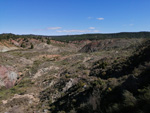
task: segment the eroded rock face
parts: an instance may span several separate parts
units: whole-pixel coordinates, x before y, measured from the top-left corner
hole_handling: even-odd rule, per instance
[[[132,47],[132,48],[136,46],[134,45],[138,45],[141,44],[142,40],[143,39],[106,39],[104,40],[97,40],[93,41],[90,43],[86,44],[83,48],[78,51],[81,52],[93,52],[101,50],[113,49],[118,48],[122,49]]]
[[[14,68],[8,67],[7,67],[0,65],[0,87],[5,86],[3,87],[10,88],[13,86],[14,86],[15,83],[17,79],[18,75],[13,69]]]
[[[12,50],[19,49],[16,47],[11,47],[1,46],[0,44],[0,52],[4,52]]]
[[[15,50],[19,48],[14,44],[15,45],[12,44],[13,42],[10,43],[10,41],[1,41],[0,44],[0,52],[6,52],[11,50]]]
[[[37,73],[35,74],[33,78],[35,79],[47,73],[49,72],[47,71],[58,70],[59,68],[60,67],[51,66],[50,67],[39,69]]]
[[[20,46],[20,45],[17,41],[13,40],[11,40],[11,44],[12,43],[16,46]]]

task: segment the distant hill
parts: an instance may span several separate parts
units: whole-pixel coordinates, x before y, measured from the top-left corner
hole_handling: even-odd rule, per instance
[[[121,32],[123,33],[119,33],[105,34],[89,34],[77,35],[73,35],[59,36],[53,36],[52,38],[53,40],[64,41],[68,41],[66,42],[70,41],[74,41],[85,40],[94,40],[105,39],[120,38],[150,38],[150,32]]]
[[[66,42],[73,41],[88,40],[94,40],[105,39],[120,38],[150,38],[150,32],[120,32],[122,33],[118,33],[104,34],[89,34],[75,35],[71,35],[55,36],[51,36],[35,35],[30,35],[32,34],[26,35],[18,35],[7,33],[9,34],[0,34],[0,39],[18,38],[22,38],[20,37],[25,38],[50,38],[54,40]]]

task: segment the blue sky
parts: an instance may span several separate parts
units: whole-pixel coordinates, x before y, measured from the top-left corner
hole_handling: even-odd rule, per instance
[[[92,33],[106,33],[127,32],[150,31],[150,0],[0,0],[0,33],[28,34],[51,35],[81,34]]]

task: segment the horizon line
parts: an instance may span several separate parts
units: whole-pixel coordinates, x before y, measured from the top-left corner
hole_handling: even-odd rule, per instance
[[[105,33],[92,33],[78,34],[73,34],[59,35],[49,35],[35,34],[24,34],[10,33],[0,33],[0,35],[4,34],[8,34],[19,35],[29,35],[42,36],[69,36],[82,35],[92,35],[96,34],[94,35],[99,34],[105,34],[103,35],[108,34],[114,34],[127,33],[135,33],[146,32],[150,32],[150,31],[139,31],[131,32],[127,32],[123,31],[125,32],[119,32]]]

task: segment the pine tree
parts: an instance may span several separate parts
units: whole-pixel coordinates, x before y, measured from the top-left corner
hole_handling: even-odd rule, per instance
[[[50,44],[51,43],[49,38],[47,41],[47,44]]]
[[[34,47],[34,46],[31,42],[31,46],[30,49],[33,49]]]

